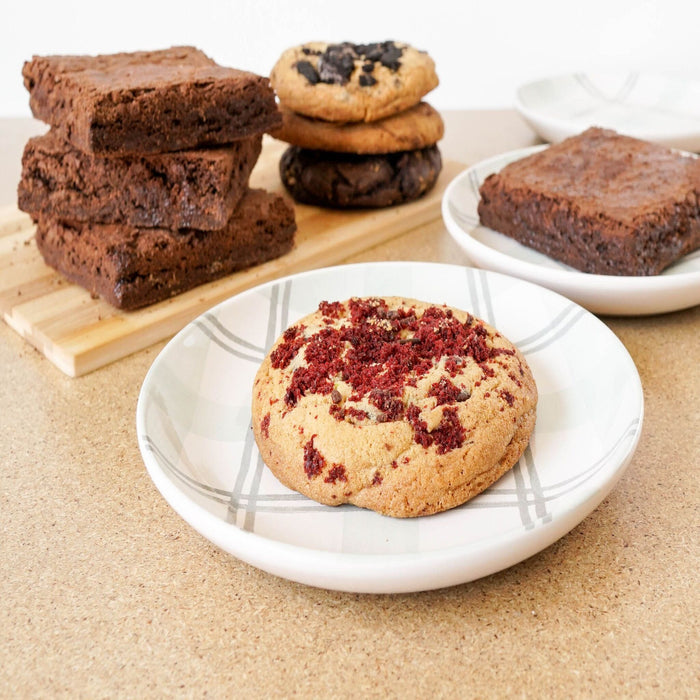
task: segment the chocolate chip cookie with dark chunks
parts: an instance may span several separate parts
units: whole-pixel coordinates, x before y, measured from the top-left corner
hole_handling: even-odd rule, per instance
[[[300,114],[333,122],[373,121],[402,111],[418,103],[422,97],[436,87],[439,81],[432,58],[425,52],[399,41],[385,41],[366,44],[311,42],[291,48],[284,52],[271,71],[270,80],[282,105]]]

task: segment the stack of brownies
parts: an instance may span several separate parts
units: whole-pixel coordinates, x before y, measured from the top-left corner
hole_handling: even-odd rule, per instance
[[[23,74],[33,115],[52,126],[46,135],[30,139],[25,148],[17,203],[37,222],[36,243],[45,261],[72,281],[121,309],[137,309],[238,270],[282,255],[292,248],[296,229],[293,209],[280,195],[248,188],[249,176],[259,156],[264,132],[282,123],[272,89],[266,77],[220,66],[195,47],[179,47],[164,50],[96,56],[63,56],[35,57],[24,65]]]

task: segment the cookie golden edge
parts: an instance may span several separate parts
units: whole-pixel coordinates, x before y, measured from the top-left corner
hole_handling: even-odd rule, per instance
[[[295,67],[298,61],[307,60],[316,67],[319,58],[306,52],[322,52],[335,42],[310,41],[287,49],[280,56],[270,72],[270,82],[278,97],[280,104],[302,115],[334,122],[370,122],[395,114],[415,105],[427,94],[440,84],[434,61],[427,52],[419,50],[404,42],[396,41],[395,45],[403,48],[402,64],[397,72],[380,65],[376,69],[376,83],[368,87],[361,86],[352,78],[348,84],[326,83],[319,82],[312,85]],[[353,77],[361,72],[361,63],[357,60]]]
[[[269,407],[278,400],[266,392],[271,369],[270,356],[283,337],[276,341],[256,374],[252,396],[253,431],[262,459],[282,484],[320,503],[332,506],[348,503],[392,517],[406,518],[436,514],[463,504],[489,487],[516,464],[529,444],[536,422],[537,388],[531,371],[520,351],[499,332],[480,319],[472,318],[485,328],[490,338],[498,338],[498,347],[513,349],[511,370],[519,366],[522,390],[518,392],[513,411],[496,410],[492,401],[479,430],[486,430],[486,437],[441,455],[432,447],[426,449],[416,444],[407,422],[399,421],[361,426],[334,421],[330,436],[318,430],[318,416],[327,416],[330,404],[327,396],[313,394],[300,400],[301,411],[308,418],[304,421],[294,415],[280,432],[280,417]],[[347,466],[343,480],[330,484],[328,478],[308,478],[304,471],[304,447],[310,443],[320,453],[328,455],[327,474],[331,473],[335,459]],[[463,319],[471,315],[454,308],[398,297],[382,297],[391,304],[397,300],[403,305],[450,308]],[[392,441],[396,449],[383,460],[373,458],[381,441]],[[319,318],[319,312],[313,312],[292,325],[305,325]],[[370,427],[377,429],[371,441],[366,435]],[[404,463],[397,468],[391,464],[397,462],[413,463],[410,469]],[[361,465],[353,464],[356,455],[361,457]]]
[[[301,115],[284,106],[279,107],[282,117],[282,126],[267,132],[274,138],[305,149],[362,154],[382,154],[421,149],[435,144],[444,137],[444,122],[439,112],[426,102],[420,102],[399,113],[371,122],[330,122]]]

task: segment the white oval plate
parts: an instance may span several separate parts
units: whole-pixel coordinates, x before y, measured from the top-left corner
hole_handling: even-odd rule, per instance
[[[547,78],[521,86],[516,92],[515,107],[542,138],[550,142],[556,142],[583,131],[590,126],[599,126],[613,129],[619,132],[672,147],[690,151],[700,151],[700,81],[677,76],[652,73],[614,72],[578,73]]]
[[[227,300],[188,325],[162,351],[147,374],[139,396],[137,412],[138,441],[148,472],[165,499],[185,521],[216,545],[240,559],[273,574],[314,586],[353,592],[390,593],[432,589],[470,581],[519,562],[553,543],[576,525],[606,497],[632,457],[640,435],[643,412],[642,390],[636,368],[624,347],[601,321],[574,303],[541,287],[499,274],[459,266],[404,262],[350,265],[307,272],[267,283]],[[342,300],[355,295],[402,295],[463,308],[496,326],[522,349],[534,373],[540,394],[536,427],[530,445],[519,463],[491,488],[465,505],[441,514],[412,519],[395,519],[347,505],[334,508],[321,505],[283,487],[261,461],[251,430],[250,400],[255,372],[275,337],[292,322],[316,308],[321,300]]]
[[[539,284],[566,296],[594,313],[614,315],[647,315],[674,311],[700,304],[700,249],[682,258],[658,276],[615,276],[584,273],[563,264],[481,224],[478,216],[479,188],[488,175],[501,169],[509,163],[546,148],[545,145],[525,148],[499,155],[481,162],[460,173],[448,186],[443,196],[442,207],[443,220],[449,232],[474,265],[521,278]]]

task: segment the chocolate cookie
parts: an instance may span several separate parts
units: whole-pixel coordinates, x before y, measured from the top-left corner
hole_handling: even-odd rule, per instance
[[[418,103],[422,97],[439,84],[433,60],[427,53],[400,42],[386,41],[378,43],[367,44],[312,42],[291,48],[284,52],[271,71],[270,81],[282,105],[300,114],[330,121],[374,121],[402,111]]]
[[[264,461],[283,484],[329,506],[350,503],[398,518],[432,514],[460,505],[492,484],[518,461],[529,441],[535,423],[537,392],[534,378],[521,352],[496,330],[465,311],[398,297],[380,298],[354,298],[344,302],[322,302],[317,311],[299,320],[276,341],[257,373],[253,386],[252,409],[254,436]]]
[[[378,155],[356,155],[304,149],[292,145],[283,154],[280,161],[280,177],[294,199],[301,203],[336,208],[373,208],[390,206],[415,200],[425,194],[434,186],[442,166],[441,156],[437,146],[416,150]]]
[[[444,136],[444,123],[439,113],[426,102],[422,102],[397,114],[371,122],[351,122],[335,123],[303,116],[284,107],[281,108],[283,123],[281,127],[269,132],[275,138],[303,148],[337,152],[365,154],[379,154],[419,149],[434,145]]]

